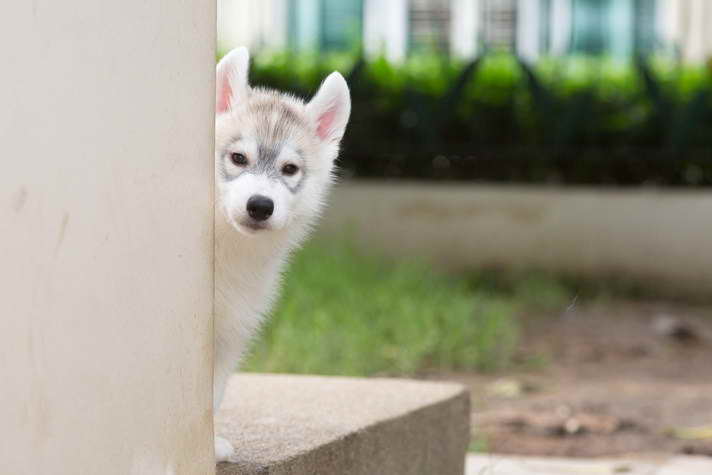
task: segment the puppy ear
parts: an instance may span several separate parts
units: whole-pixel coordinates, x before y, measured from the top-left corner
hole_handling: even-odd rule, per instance
[[[306,107],[306,112],[315,125],[317,134],[323,142],[339,142],[343,136],[350,114],[351,104],[349,90],[346,81],[340,73],[334,71],[324,81],[316,94]]]
[[[247,48],[240,47],[233,50],[222,58],[217,66],[216,73],[216,115],[226,112],[233,106],[246,98],[249,91],[248,79],[249,65],[249,54]]]

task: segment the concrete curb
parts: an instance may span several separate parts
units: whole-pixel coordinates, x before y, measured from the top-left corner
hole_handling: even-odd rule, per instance
[[[712,474],[712,459],[707,457],[679,456],[643,456],[627,458],[591,459],[575,459],[536,457],[525,457],[509,455],[471,455],[467,456],[466,475],[589,475],[593,474],[608,475],[624,474],[631,475],[707,475]]]
[[[307,474],[382,475],[416,474],[461,475],[464,471],[464,457],[470,439],[469,418],[469,393],[464,387],[456,384],[431,383],[394,379],[364,379],[328,377],[244,374],[234,376],[230,382],[223,407],[219,415],[216,430],[234,444],[237,453],[230,462],[218,464],[217,475]]]

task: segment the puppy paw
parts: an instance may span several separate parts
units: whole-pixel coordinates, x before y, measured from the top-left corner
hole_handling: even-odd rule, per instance
[[[228,461],[230,457],[234,454],[234,449],[228,440],[221,437],[216,436],[214,440],[215,456],[217,462],[221,462]]]

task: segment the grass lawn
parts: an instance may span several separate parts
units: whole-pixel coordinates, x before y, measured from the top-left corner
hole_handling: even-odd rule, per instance
[[[506,282],[481,274],[453,276],[436,272],[425,262],[387,260],[374,255],[364,255],[345,242],[312,241],[295,256],[285,279],[282,297],[263,333],[255,342],[251,356],[243,367],[248,371],[357,375],[391,374],[410,375],[420,371],[446,369],[497,370],[509,365],[518,340],[517,314],[523,305],[562,305],[570,296],[567,289],[553,280],[535,277]]]

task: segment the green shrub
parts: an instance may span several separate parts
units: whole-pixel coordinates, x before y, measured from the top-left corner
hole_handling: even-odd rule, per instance
[[[427,264],[410,261],[393,262],[362,254],[344,243],[317,242],[309,245],[295,256],[286,279],[283,296],[274,315],[255,345],[254,352],[246,365],[247,370],[260,371],[357,375],[390,374],[409,374],[428,369],[462,369],[493,370],[508,365],[517,341],[517,328],[514,303],[509,299],[469,289],[465,281],[437,274]]]
[[[712,90],[709,67],[682,66],[657,58],[625,64],[608,59],[583,57],[545,58],[532,68],[507,54],[489,54],[470,63],[447,61],[438,56],[418,55],[397,66],[380,57],[368,62],[349,55],[293,55],[284,53],[256,57],[251,73],[251,82],[290,91],[307,98],[329,72],[338,69],[347,77],[353,96],[352,118],[344,142],[341,164],[348,176],[562,183],[704,185],[712,184]]]

